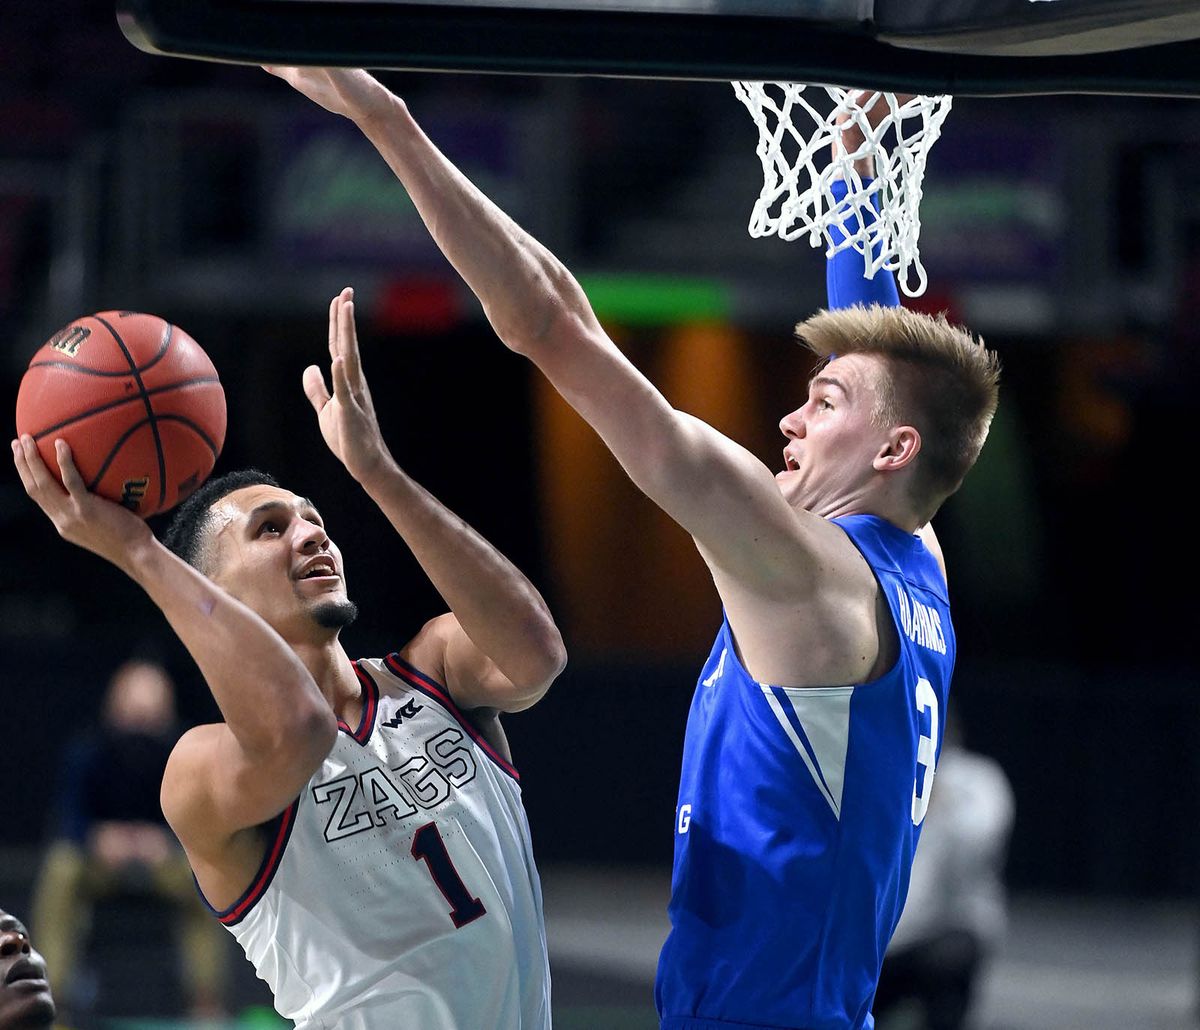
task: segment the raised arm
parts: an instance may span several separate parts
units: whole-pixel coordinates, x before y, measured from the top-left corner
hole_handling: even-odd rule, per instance
[[[429,142],[402,102],[363,70],[269,69],[328,110],[352,119],[380,152],[408,192],[438,245],[478,297],[497,335],[510,349],[531,359],[566,400],[593,426],[638,487],[695,537],[708,558],[752,589],[758,584],[765,590],[802,579],[820,564],[803,542],[806,525],[824,521],[793,512],[783,500],[770,471],[755,457],[702,422],[674,409],[606,336],[580,286],[564,266],[481,193]]]
[[[407,475],[395,461],[382,438],[358,351],[352,290],[346,289],[331,302],[329,328],[332,395],[316,365],[304,372],[304,389],[317,414],[326,443],[398,531],[452,612],[428,623],[410,646],[412,662],[443,681],[461,707],[514,711],[530,706],[542,696],[565,665],[565,652],[560,634],[542,597],[529,580],[491,544]]]
[[[26,490],[65,539],[108,560],[137,582],[161,611],[197,663],[226,722],[192,729],[176,745],[164,784],[164,809],[186,846],[219,847],[240,830],[256,826],[284,810],[327,753],[337,731],[334,716],[306,668],[282,638],[255,613],[159,544],[144,521],[116,504],[88,492],[63,441],[56,441],[57,457],[65,488],[50,474],[30,436],[12,442],[14,462]]]
[[[827,303],[830,309],[876,304],[895,308],[901,304],[894,274],[883,269],[871,279],[864,277],[864,257],[851,247],[828,256],[826,265]],[[847,116],[841,120],[840,148],[849,154],[856,153],[866,140],[861,128]],[[943,551],[931,524],[926,524],[918,534],[936,559],[944,578],[946,573]],[[874,158],[864,155],[853,162],[853,168],[865,185],[875,176]],[[857,218],[851,213],[840,226],[831,226],[835,244],[858,231]],[[867,112],[867,117],[873,128],[877,126],[888,110],[882,98],[878,98]],[[832,183],[835,198],[840,199],[854,186],[843,179]],[[910,99],[909,95],[899,95],[898,100],[903,103]]]

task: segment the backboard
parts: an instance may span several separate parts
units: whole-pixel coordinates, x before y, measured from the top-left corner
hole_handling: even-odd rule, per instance
[[[1180,96],[1200,95],[1200,13],[1194,0],[915,0],[424,0],[117,0],[117,17],[127,38],[144,51],[227,62],[321,64],[389,69],[615,76],[725,81],[743,79],[852,84],[885,90],[972,95],[1083,93]]]

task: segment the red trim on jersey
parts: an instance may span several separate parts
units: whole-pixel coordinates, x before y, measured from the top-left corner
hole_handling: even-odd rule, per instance
[[[392,652],[383,659],[388,669],[407,683],[438,702],[447,710],[485,753],[504,771],[519,781],[520,775],[513,765],[501,756],[485,738],[451,698],[447,689],[402,659],[397,652]]]
[[[278,826],[274,839],[252,884],[242,896],[230,907],[222,911],[212,910],[223,925],[233,925],[240,921],[261,897],[269,886],[278,868],[293,827],[298,806],[298,799],[288,806],[278,817]]]
[[[348,724],[339,718],[338,723],[339,730],[345,733],[361,745],[365,744],[370,737],[375,723],[379,694],[378,687],[368,673],[360,665],[358,660],[351,663],[361,685],[360,698],[362,702],[362,711],[357,729],[352,730]]]

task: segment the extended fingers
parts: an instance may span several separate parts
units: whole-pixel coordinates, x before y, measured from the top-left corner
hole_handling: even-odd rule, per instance
[[[67,495],[44,462],[32,437],[27,434],[12,442],[14,462],[23,486],[27,494],[57,526]]]
[[[319,366],[310,365],[303,372],[302,381],[304,392],[318,415],[331,398]]]
[[[13,439],[11,443],[14,463],[23,486],[28,494],[32,494],[34,487],[34,483],[25,454],[22,439]]]
[[[339,335],[341,343],[339,352],[346,362],[346,378],[356,391],[362,389],[362,369],[357,337],[353,291],[348,288],[343,293],[344,300],[339,315]]]
[[[353,300],[353,288],[345,287],[331,301],[329,313],[329,350],[331,359],[341,353],[341,313],[345,304]]]
[[[60,438],[55,440],[55,453],[63,484],[69,493],[74,496],[87,492],[87,486],[74,463],[70,447],[65,440]]]
[[[338,353],[338,323],[342,294],[338,294],[331,301],[329,311],[328,338],[328,346],[330,358],[336,357]]]
[[[43,460],[36,443],[31,435],[25,434],[19,438],[20,458],[28,477],[22,476],[23,482],[25,482],[29,493],[42,493],[52,487],[60,487]],[[19,463],[18,470],[23,466]]]

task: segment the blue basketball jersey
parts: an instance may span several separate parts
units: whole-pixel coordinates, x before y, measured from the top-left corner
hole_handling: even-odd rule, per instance
[[[944,577],[920,539],[873,515],[856,515],[835,519],[871,566],[887,598],[900,640],[899,660],[885,676],[865,685],[795,688],[755,682],[741,664],[727,619],[723,622],[696,689],[687,724],[677,813],[669,936],[659,959],[656,1000],[663,1030],[781,1030],[856,1030],[874,1027],[870,1009],[884,953],[900,915],[939,752],[955,649]]]

